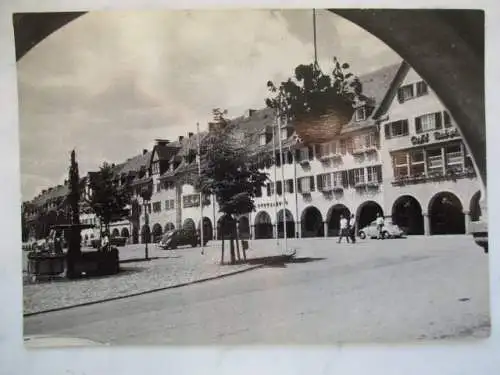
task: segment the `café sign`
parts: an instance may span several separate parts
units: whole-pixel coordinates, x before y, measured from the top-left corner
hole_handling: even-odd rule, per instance
[[[439,141],[458,137],[460,136],[458,129],[454,128],[455,129],[447,129],[443,131],[437,131],[433,133],[434,139],[435,141]],[[411,139],[411,143],[414,145],[419,145],[427,143],[430,141],[430,137],[429,133],[427,133],[417,136],[413,136]]]

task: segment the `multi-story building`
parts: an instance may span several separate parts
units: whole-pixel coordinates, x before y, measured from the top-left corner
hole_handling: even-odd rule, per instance
[[[284,236],[284,226],[288,237],[324,237],[337,235],[341,215],[355,215],[359,229],[373,221],[378,213],[406,229],[409,234],[423,234],[466,233],[470,222],[479,219],[479,197],[480,183],[476,177],[467,149],[450,115],[430,88],[407,63],[402,62],[360,77],[368,101],[357,107],[351,121],[343,127],[337,139],[325,144],[303,144],[295,132],[292,124],[284,124],[280,130],[275,125],[275,115],[271,109],[250,110],[245,115],[230,121],[232,132],[258,156],[259,168],[269,176],[269,180],[255,201],[256,211],[238,218],[240,232],[256,239]],[[183,227],[200,228],[202,213],[204,238],[218,238],[221,217],[214,197],[201,197],[194,187],[198,170],[198,143],[207,133],[191,134],[181,136],[174,142],[158,139],[153,150],[128,160],[116,168],[118,179],[131,183],[134,193],[130,219],[112,225],[114,234],[131,235],[131,242],[158,240],[166,230]],[[143,187],[152,189],[151,199],[145,203],[141,197]],[[283,152],[279,154],[279,141]]]

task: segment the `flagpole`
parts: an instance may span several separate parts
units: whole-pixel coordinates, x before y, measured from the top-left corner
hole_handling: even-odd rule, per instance
[[[313,9],[313,33],[314,51],[314,65],[315,69],[318,63],[317,58],[317,41],[316,22],[316,11],[317,10]]]
[[[201,187],[200,188],[200,213],[201,217],[200,226],[200,239],[201,253],[203,256],[204,252],[204,227],[203,204],[203,193]],[[201,158],[200,135],[199,124],[197,121],[197,145],[198,167],[198,175],[201,180]]]
[[[277,212],[278,214],[278,209],[277,188],[276,184],[277,180],[277,169],[276,162],[277,164],[276,155],[276,136],[275,125],[272,126],[273,149],[273,154],[274,176],[274,194],[275,206],[274,204],[275,210],[275,215],[276,225],[275,223],[276,231],[276,242],[278,246],[279,244],[278,217]]]
[[[284,172],[283,161],[284,163],[283,156],[282,142],[281,131],[281,113],[279,112],[277,124],[278,124],[279,149],[280,157],[281,173],[282,195],[283,211],[283,215],[284,247],[284,251],[287,251],[287,239],[286,222],[287,224],[286,210],[285,201],[286,203],[285,192],[285,185]]]

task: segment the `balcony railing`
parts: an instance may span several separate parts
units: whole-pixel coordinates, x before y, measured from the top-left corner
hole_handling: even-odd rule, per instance
[[[427,175],[423,174],[408,176],[399,177],[395,179],[392,183],[393,186],[399,186],[411,184],[415,184],[427,182],[447,180],[454,180],[462,178],[473,178],[477,176],[473,168],[466,168],[465,170],[459,171],[450,168],[443,172],[437,172],[437,171],[428,173]]]

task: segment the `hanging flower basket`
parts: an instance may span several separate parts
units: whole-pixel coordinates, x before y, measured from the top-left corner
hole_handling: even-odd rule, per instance
[[[354,112],[354,108],[347,103],[337,103],[322,114],[313,114],[313,113],[302,115],[294,120],[295,131],[305,144],[312,143],[326,143],[334,140],[339,136],[344,126],[350,122]]]

